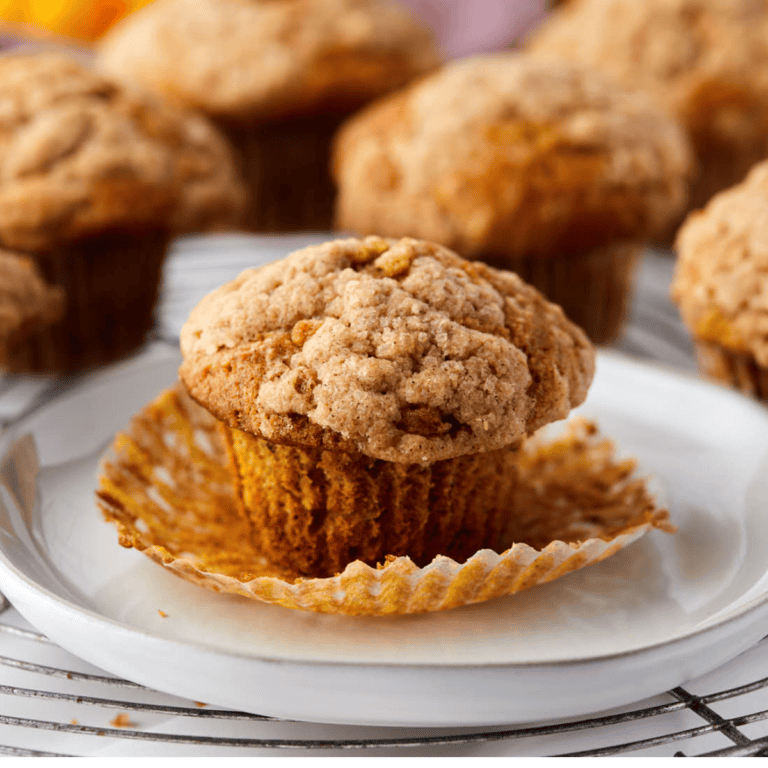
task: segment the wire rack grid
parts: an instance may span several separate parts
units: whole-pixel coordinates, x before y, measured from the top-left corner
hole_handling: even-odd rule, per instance
[[[4,597],[0,596],[0,754],[14,756],[215,756],[340,754],[465,756],[520,755],[605,756],[609,755],[722,756],[768,755],[768,638],[714,673],[646,701],[589,717],[522,727],[438,729],[353,727],[294,722],[213,708],[202,703],[183,700],[104,673],[63,650],[30,626]],[[648,254],[642,267],[630,322],[619,349],[690,370],[694,368],[690,342],[666,296],[672,261],[664,254]],[[179,245],[169,261],[156,335],[175,344],[179,325],[199,297],[242,267],[243,253],[229,243],[222,252],[234,254],[231,261],[210,259],[210,246],[191,242]],[[0,380],[0,425],[8,426],[76,382],[61,380],[48,382]],[[253,264],[272,256],[282,242],[263,242],[247,251]]]

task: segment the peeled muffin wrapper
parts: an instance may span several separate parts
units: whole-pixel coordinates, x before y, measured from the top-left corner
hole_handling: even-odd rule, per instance
[[[511,533],[518,540],[501,554],[483,548],[463,563],[441,555],[421,569],[407,557],[390,557],[376,568],[355,560],[335,577],[300,579],[261,556],[251,543],[249,524],[238,508],[232,472],[219,422],[190,398],[179,383],[141,410],[132,420],[127,430],[116,436],[110,455],[103,461],[96,499],[105,519],[117,525],[120,545],[135,548],[181,577],[215,591],[237,594],[290,608],[350,615],[392,615],[443,610],[518,592],[611,556],[652,528],[673,532],[667,511],[657,507],[643,479],[635,476],[636,461],[615,459],[612,442],[600,435],[594,423],[574,418],[561,436],[550,440],[535,435],[520,450],[520,479],[514,513],[519,523]]]

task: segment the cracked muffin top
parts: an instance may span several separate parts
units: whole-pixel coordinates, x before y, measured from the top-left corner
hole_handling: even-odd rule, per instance
[[[4,353],[8,344],[20,339],[42,327],[57,321],[64,312],[64,294],[62,289],[47,285],[38,271],[32,259],[7,251],[0,251],[0,365],[3,361]]]
[[[104,38],[99,48],[98,64],[116,78],[133,81],[217,117],[258,123],[316,111],[353,108],[438,66],[441,58],[429,30],[419,25],[407,8],[391,0],[158,0],[118,23]]]
[[[742,183],[715,196],[703,210],[692,213],[680,229],[676,242],[677,260],[671,290],[672,299],[678,304],[683,321],[697,338],[718,343],[734,351],[750,353],[762,367],[768,367],[768,160],[756,166]]]
[[[338,227],[358,233],[421,237],[455,249],[464,256],[495,254],[510,256],[578,252],[626,239],[642,239],[663,231],[685,205],[691,156],[689,144],[682,129],[641,93],[624,91],[591,70],[562,62],[547,62],[522,54],[493,54],[455,62],[395,95],[376,101],[348,120],[337,137],[333,167],[339,190],[336,213]]]
[[[594,349],[582,331],[517,275],[463,259],[439,245],[412,239],[392,240],[370,237],[333,241],[294,252],[282,260],[247,272],[205,297],[193,311],[181,332],[181,380],[194,398],[224,423],[275,442],[361,452],[374,458],[406,463],[424,463],[511,446],[544,424],[563,418],[585,398],[594,373]]]
[[[551,15],[529,40],[528,50],[537,54],[556,55],[603,71],[626,85],[643,89],[681,119],[689,129],[699,151],[705,153],[717,145],[746,144],[765,137],[768,127],[768,0],[644,0],[638,3],[619,0],[580,0]]]
[[[155,98],[134,93],[99,76],[78,59],[54,52],[8,54],[0,57],[0,243],[12,249],[40,251],[107,229],[136,226],[163,226],[181,233],[231,225],[241,216],[245,194],[228,146],[218,132],[203,118],[166,105]]]

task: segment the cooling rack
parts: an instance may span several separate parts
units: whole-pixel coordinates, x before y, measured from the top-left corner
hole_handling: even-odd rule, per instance
[[[437,729],[351,727],[292,722],[225,710],[170,696],[106,674],[66,652],[28,625],[8,601],[0,596],[0,754],[14,756],[190,756],[315,755],[437,756],[556,755],[729,756],[768,755],[768,638],[710,675],[640,703],[585,718],[520,727]],[[179,242],[168,261],[154,342],[175,344],[181,324],[200,296],[246,267],[265,261],[321,236],[286,240],[280,238],[197,240]],[[641,269],[629,326],[618,349],[691,371],[694,367],[690,343],[666,294],[673,264],[667,255],[648,253]],[[76,380],[23,378],[0,380],[0,425],[9,425],[67,389]]]

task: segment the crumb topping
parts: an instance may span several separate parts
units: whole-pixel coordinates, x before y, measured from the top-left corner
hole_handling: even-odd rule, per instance
[[[29,333],[57,321],[64,312],[64,295],[61,289],[48,286],[39,273],[33,261],[27,257],[5,251],[0,251],[0,362],[6,345],[19,340]]]
[[[35,251],[112,227],[167,223],[170,230],[193,231],[241,213],[245,195],[227,144],[206,120],[108,82],[79,60],[57,52],[6,55],[0,58],[0,239],[7,247]]]
[[[327,108],[354,106],[397,87],[439,65],[441,59],[430,32],[419,24],[405,7],[390,0],[158,0],[126,18],[106,35],[99,48],[99,65],[115,77],[132,81],[218,117],[251,121],[265,121]]]
[[[179,375],[194,398],[230,426],[279,442],[357,450],[375,458],[410,463],[430,462],[473,452],[483,452],[513,444],[542,425],[565,416],[584,399],[594,372],[594,351],[583,332],[568,321],[562,312],[514,274],[464,260],[441,246],[411,239],[395,241],[373,237],[335,241],[301,250],[274,264],[250,270],[202,299],[181,331],[183,361]]]
[[[625,239],[641,239],[663,230],[685,204],[691,150],[682,130],[641,93],[623,91],[593,71],[561,62],[543,62],[534,57],[517,54],[494,54],[455,62],[400,93],[377,102],[350,119],[341,130],[335,146],[334,171],[339,188],[337,225],[359,233],[377,232],[389,236],[415,236],[442,243],[467,257],[479,254],[522,255],[580,252]]]
[[[620,0],[584,0],[568,6],[551,15],[529,42],[529,50],[538,54],[552,54],[596,68],[631,86],[641,88],[681,119],[690,131],[699,152],[736,145],[766,144],[765,137],[768,130],[768,4],[763,0],[647,0],[631,3]]]
[[[721,344],[735,351],[751,353],[762,367],[768,367],[768,160],[756,166],[742,183],[715,196],[704,209],[690,215],[679,232],[676,243],[678,256],[671,292],[673,300],[678,304],[682,319],[696,337]]]

